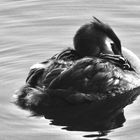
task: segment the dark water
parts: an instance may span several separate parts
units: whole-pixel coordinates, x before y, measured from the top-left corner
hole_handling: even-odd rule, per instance
[[[50,121],[43,118],[31,117],[29,112],[20,109],[11,103],[10,103],[12,95],[16,89],[23,85],[30,66],[35,63],[42,61],[66,47],[72,46],[72,38],[79,26],[91,20],[93,15],[110,24],[114,29],[120,38],[124,47],[126,47],[130,49],[140,57],[140,50],[139,46],[140,40],[140,0],[114,0],[110,1],[104,0],[49,0],[1,0],[0,3],[0,72],[0,87],[1,91],[0,98],[0,139],[3,140],[48,140],[70,140],[75,139],[79,140],[90,139],[100,139],[94,136],[99,132],[83,132],[62,130],[60,126],[49,125]],[[99,138],[102,139],[121,140],[119,139],[135,140],[139,139],[140,133],[140,97],[132,104],[125,108],[125,112],[126,121],[123,127],[113,130],[106,136]]]

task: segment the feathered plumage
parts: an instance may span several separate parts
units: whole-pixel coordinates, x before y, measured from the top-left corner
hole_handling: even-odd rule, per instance
[[[95,20],[90,23],[83,26],[76,32],[74,39],[74,43],[75,49],[67,49],[47,60],[41,63],[32,66],[26,81],[26,83],[16,94],[16,103],[23,108],[28,109],[34,112],[42,114],[45,113],[51,114],[51,118],[55,118],[58,114],[59,118],[64,118],[68,115],[70,120],[74,114],[74,118],[86,117],[86,114],[91,115],[97,116],[97,118],[104,112],[102,117],[107,115],[116,110],[124,108],[128,103],[129,105],[129,100],[133,100],[138,94],[138,92],[131,92],[136,90],[140,85],[140,79],[139,75],[136,71],[137,66],[132,64],[131,59],[129,59],[129,54],[127,54],[128,58],[124,57],[125,52],[122,53],[121,43],[120,41],[110,26],[102,22],[95,18]],[[110,44],[111,49],[105,43],[106,38],[109,38],[114,42]]]

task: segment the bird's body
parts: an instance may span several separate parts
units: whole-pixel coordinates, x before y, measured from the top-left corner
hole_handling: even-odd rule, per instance
[[[27,78],[26,82],[26,86],[20,91],[22,96],[22,90],[30,88],[32,92],[26,92],[27,95],[23,98],[23,96],[20,97],[18,93],[18,105],[21,102],[23,107],[28,108],[34,106],[38,106],[44,104],[44,106],[49,106],[47,105],[56,103],[58,107],[59,106],[56,102],[58,97],[58,101],[61,100],[70,104],[79,104],[84,103],[99,102],[103,101],[107,99],[112,99],[120,96],[140,86],[140,76],[134,71],[130,71],[126,69],[123,69],[118,66],[107,60],[102,58],[92,57],[76,58],[75,54],[71,55],[73,50],[68,49],[58,54],[44,62],[37,64],[33,65]],[[37,98],[41,95],[46,97],[42,100]],[[47,102],[48,98],[53,101],[52,102]],[[54,103],[52,98],[55,98],[55,103]],[[21,101],[25,101],[24,105]],[[34,88],[36,93],[34,95]],[[36,89],[38,92],[37,94]]]
[[[90,24],[80,29],[80,32],[77,32],[75,38],[75,49],[68,49],[62,52],[43,62],[32,66],[28,76],[26,82],[25,86],[20,89],[17,93],[16,103],[20,106],[24,108],[29,109],[35,112],[42,114],[46,112],[51,115],[51,118],[55,118],[58,114],[59,118],[66,118],[66,116],[69,116],[69,120],[71,119],[73,114],[74,118],[80,118],[81,116],[86,119],[86,115],[91,116],[93,115],[100,118],[102,113],[104,117],[117,110],[122,109],[133,100],[138,94],[138,92],[131,92],[135,90],[140,87],[140,76],[138,70],[140,66],[140,60],[133,53],[126,49],[123,49],[123,54],[120,44],[119,40],[111,28],[111,35],[107,35],[113,40],[114,44],[112,47],[112,53],[104,43],[101,36],[101,42],[97,43],[100,39],[98,35],[92,43],[92,34],[88,32],[92,32],[92,28],[88,28],[89,31],[86,32],[85,31]],[[109,34],[110,29],[108,26],[104,30],[103,39],[106,34],[105,33]],[[84,33],[88,33],[88,37],[82,35],[84,28]],[[86,44],[91,53],[87,51],[86,53]],[[83,41],[80,48],[78,45]],[[134,61],[137,61],[139,64],[135,64]],[[99,28],[102,24],[99,22]],[[97,36],[94,32],[93,36]],[[86,41],[86,39],[88,39],[88,45]],[[113,38],[117,38],[116,40]],[[112,37],[110,36],[115,35]]]

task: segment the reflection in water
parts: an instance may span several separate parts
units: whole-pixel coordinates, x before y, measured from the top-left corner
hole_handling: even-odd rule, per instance
[[[92,137],[99,136],[104,136],[111,131],[107,131],[113,129],[120,127],[122,127],[124,122],[125,122],[125,119],[123,111],[121,112],[116,112],[118,113],[114,115],[114,113],[112,116],[108,116],[108,119],[106,120],[100,120],[96,119],[96,120],[92,117],[94,116],[88,116],[87,120],[82,120],[78,125],[77,122],[73,121],[66,127],[63,129],[66,129],[70,131],[99,131],[99,135],[89,135],[92,136]],[[63,125],[66,124],[66,121],[64,124],[64,121],[63,120],[58,124],[62,124],[63,122]],[[56,124],[56,122],[54,121],[52,121],[52,124]],[[84,137],[88,137],[90,136],[88,135]]]
[[[126,121],[125,118],[123,108],[134,101],[139,94],[140,92],[140,87],[121,95],[119,95],[119,96],[112,99],[109,99],[102,102],[92,104],[92,108],[88,105],[87,104],[78,106],[69,106],[65,104],[65,106],[58,108],[50,108],[50,107],[42,109],[41,115],[42,114],[47,119],[52,119],[51,124],[55,125],[64,126],[66,126],[62,129],[65,129],[69,131],[91,131],[89,132],[98,131],[99,133],[100,134],[86,135],[83,137],[99,137],[106,136],[110,131],[111,130],[117,128],[122,127],[124,122]],[[41,114],[37,114],[35,115],[39,115]],[[88,106],[88,110],[87,108]]]
[[[105,136],[110,132],[108,131],[99,131],[99,133],[97,134],[92,134],[83,136],[87,138],[98,137],[98,139],[105,139],[100,137]],[[108,139],[107,139],[105,140],[110,140]]]
[[[103,116],[105,117],[103,118],[97,118],[100,116],[96,115],[98,116],[88,115],[86,115],[86,117],[81,116],[80,118],[74,118],[70,120],[69,116],[61,117],[56,114],[54,116],[51,124],[55,125],[66,126],[66,127],[62,128],[71,131],[98,131],[100,132],[99,136],[104,136],[109,132],[108,130],[114,129],[122,126],[125,121],[124,113],[123,110],[119,110],[113,113],[108,116],[104,116],[104,111],[102,115]],[[46,113],[45,118],[53,118],[48,115],[52,115],[53,114],[47,114]],[[94,137],[98,135],[93,135]],[[95,114],[97,113],[95,112],[94,112]]]
[[[93,140],[109,140],[111,139],[103,138],[98,138],[96,139]]]

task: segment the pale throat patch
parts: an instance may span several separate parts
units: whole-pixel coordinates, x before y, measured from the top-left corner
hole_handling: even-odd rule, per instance
[[[112,46],[110,45],[114,42],[109,38],[108,37],[105,39],[105,43],[107,47],[106,49],[111,52],[112,52]]]

